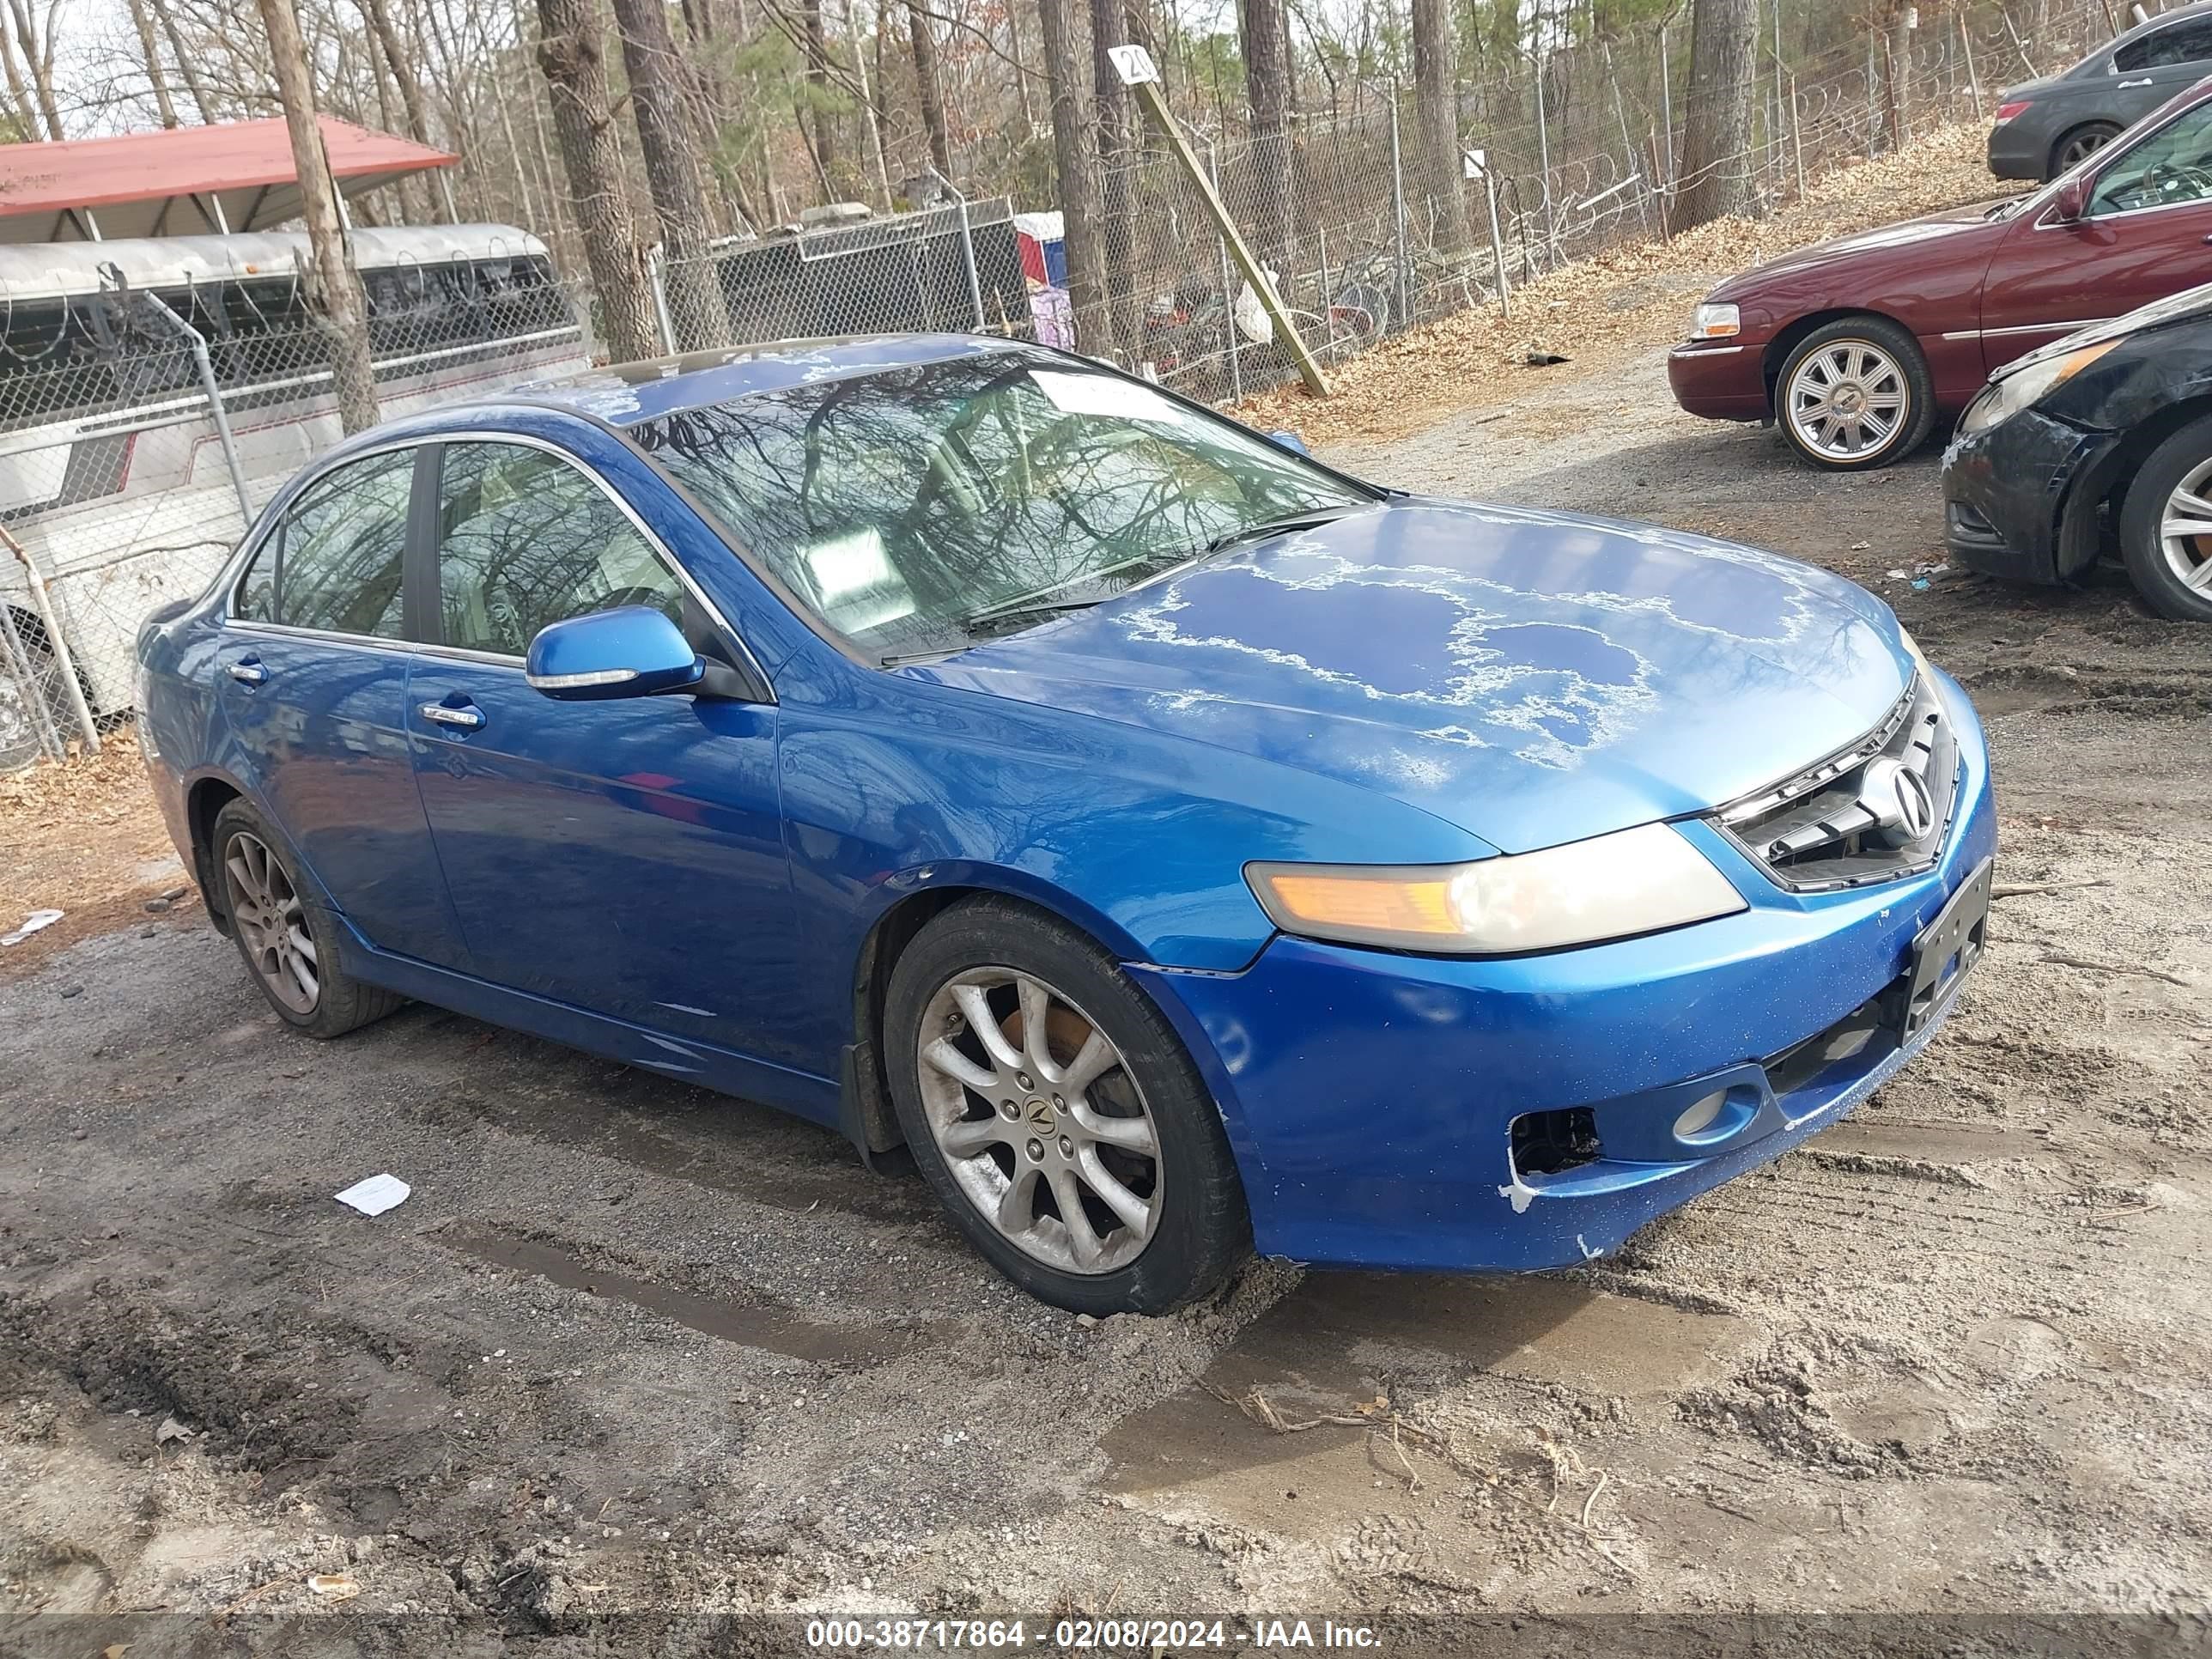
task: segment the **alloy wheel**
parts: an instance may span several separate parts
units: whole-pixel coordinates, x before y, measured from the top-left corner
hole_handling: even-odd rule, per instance
[[[1809,355],[1796,367],[1786,391],[1785,413],[1793,434],[1804,447],[1826,459],[1847,462],[1866,459],[1893,444],[1908,418],[1911,394],[1904,368],[1889,352],[1867,340],[1836,340]]]
[[[2111,135],[2100,131],[2093,131],[2073,137],[2062,147],[2058,160],[2057,173],[2062,173],[2069,171],[2089,155],[2101,149],[2109,143]]]
[[[1150,1243],[1159,1218],[1164,1173],[1157,1126],[1118,1046],[1065,994],[1036,975],[1000,965],[966,969],[942,984],[927,1003],[916,1041],[920,1091],[933,1139],[957,1185],[987,1223],[1027,1255],[1063,1272],[1097,1276],[1127,1267]]]
[[[2194,592],[2212,599],[2212,459],[2206,460],[2187,473],[2169,495],[2161,514],[2159,531],[2160,551],[2170,571],[2184,586]]]
[[[320,994],[316,947],[307,924],[301,901],[286,871],[264,842],[244,830],[231,837],[224,863],[228,912],[246,957],[275,999],[285,1008],[303,1016],[313,1013]]]

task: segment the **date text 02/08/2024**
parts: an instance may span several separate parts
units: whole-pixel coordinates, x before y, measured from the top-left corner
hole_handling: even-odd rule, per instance
[[[1377,1634],[1369,1626],[1297,1619],[1041,1619],[961,1620],[833,1618],[809,1621],[805,1633],[809,1648],[830,1650],[1018,1651],[1030,1645],[1064,1651],[1100,1651],[1216,1649],[1373,1650],[1378,1644]]]

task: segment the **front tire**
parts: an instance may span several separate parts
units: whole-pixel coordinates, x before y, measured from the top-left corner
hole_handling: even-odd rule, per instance
[[[1838,319],[1813,331],[1790,351],[1776,381],[1775,415],[1784,437],[1802,458],[1819,468],[1838,471],[1868,471],[1890,465],[1917,449],[1932,430],[1936,412],[1932,377],[1913,336],[1893,322],[1870,316]]]
[[[1171,1026],[1108,955],[1066,925],[1011,901],[984,897],[962,902],[932,921],[898,957],[885,998],[884,1047],[896,1110],[917,1164],[964,1235],[1006,1277],[1042,1300],[1077,1313],[1163,1313],[1211,1293],[1250,1248],[1249,1218],[1218,1108]]]
[[[2212,622],[2212,417],[2207,416],[2175,432],[2151,453],[2129,488],[2121,516],[2120,534],[2124,559],[2133,582],[2149,605],[2161,616],[2184,621]]]
[[[337,939],[329,919],[304,896],[283,844],[256,811],[241,799],[224,805],[213,824],[214,866],[235,942],[252,978],[274,1011],[288,1024],[313,1037],[331,1039],[382,1018],[404,1002],[398,994],[356,980],[341,969]]]

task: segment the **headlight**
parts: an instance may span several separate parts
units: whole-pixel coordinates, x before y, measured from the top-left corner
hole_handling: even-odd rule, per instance
[[[1274,924],[1285,933],[1359,945],[1459,955],[1505,955],[1595,943],[1705,921],[1748,908],[1733,886],[1687,840],[1665,823],[1656,823],[1531,853],[1445,866],[1382,866],[1253,863],[1245,871],[1254,892]]]
[[[1900,624],[1899,630],[1900,641],[1911,657],[1921,676],[1933,684],[1931,665],[1928,658],[1911,634]]]
[[[2034,404],[2120,343],[2116,338],[2037,362],[1992,381],[1972,403],[1960,421],[1960,435],[1971,435],[1991,428]]]
[[[1733,304],[1701,303],[1695,310],[1691,336],[1693,340],[1711,340],[1734,337],[1741,332],[1741,307]]]

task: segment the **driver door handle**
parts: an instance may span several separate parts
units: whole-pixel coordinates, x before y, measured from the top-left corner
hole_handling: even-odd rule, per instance
[[[2148,87],[2154,83],[2151,77],[2142,78],[2124,81],[2118,83],[2118,89],[2135,89]]]
[[[237,683],[250,688],[258,687],[266,683],[269,678],[269,672],[258,659],[248,657],[227,665],[226,672]]]
[[[465,730],[479,730],[485,723],[485,717],[479,710],[470,707],[454,707],[438,702],[427,702],[419,706],[419,712],[424,719],[436,724]]]

